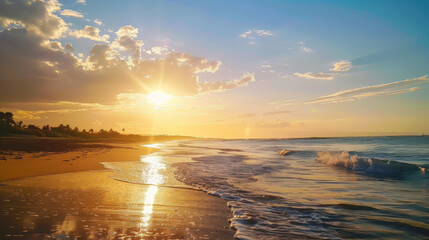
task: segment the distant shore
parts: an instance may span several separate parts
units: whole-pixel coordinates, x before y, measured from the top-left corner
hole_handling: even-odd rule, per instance
[[[232,216],[224,200],[193,189],[131,184],[117,181],[110,177],[111,173],[105,170],[101,162],[122,162],[139,161],[141,157],[147,154],[156,154],[156,148],[146,147],[142,145],[182,139],[175,136],[150,136],[141,141],[118,139],[37,138],[0,138],[0,210],[8,214],[0,216],[0,221],[4,223],[0,228],[0,237],[22,236],[26,238],[34,238],[59,237],[63,236],[89,238],[97,232],[96,238],[106,237],[114,233],[118,236],[143,236],[156,239],[168,236],[175,238],[190,238],[233,239],[234,232],[229,226],[228,220]],[[151,202],[147,202],[156,187],[156,193]],[[97,223],[98,230],[93,230],[91,223]],[[31,227],[27,225],[31,218]],[[29,210],[28,202],[32,202]],[[167,171],[173,172],[174,168]],[[42,227],[47,225],[51,228]]]

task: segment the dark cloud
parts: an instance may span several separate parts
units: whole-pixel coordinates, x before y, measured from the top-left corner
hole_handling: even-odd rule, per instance
[[[54,14],[56,12],[60,9],[60,5],[57,1],[53,0],[47,2],[39,0],[29,1],[31,0],[0,0],[0,25],[3,27],[8,27],[11,25],[21,25],[29,31],[47,38],[54,39],[59,38],[67,29],[67,25],[61,18]]]

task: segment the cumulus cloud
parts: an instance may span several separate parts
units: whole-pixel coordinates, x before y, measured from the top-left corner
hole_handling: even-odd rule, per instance
[[[330,103],[349,102],[376,96],[393,95],[401,94],[405,93],[412,92],[419,90],[420,88],[415,86],[420,84],[429,83],[427,76],[423,76],[418,78],[404,80],[390,83],[370,86],[348,90],[340,91],[330,95],[324,96],[311,100],[304,102],[305,104],[322,103]]]
[[[121,93],[146,93],[157,90],[161,90],[168,94],[179,96],[187,96],[210,92],[219,92],[239,87],[246,86],[249,82],[254,81],[253,75],[249,75],[237,80],[208,82],[201,81],[196,73],[207,72],[212,73],[216,72],[220,65],[220,61],[214,61],[184,53],[169,53],[165,58],[154,60],[136,60],[132,68],[110,45],[98,44],[94,45],[86,59],[77,58],[57,41],[48,41],[35,33],[29,32],[24,29],[7,29],[0,32],[0,86],[0,101],[4,102],[51,101],[66,101],[112,103],[116,102],[116,96]]]
[[[59,38],[68,30],[67,24],[59,17],[54,13],[60,10],[60,4],[55,0],[48,1],[36,0],[16,0],[12,1],[6,0],[0,0],[0,26],[7,28],[15,25],[19,25],[25,28],[26,30],[42,36],[46,38],[55,39]]]
[[[0,102],[4,103],[47,102],[64,101],[77,102],[90,102],[104,104],[112,104],[118,101],[117,96],[121,94],[145,94],[160,90],[167,94],[178,96],[189,96],[212,92],[219,92],[245,86],[255,80],[252,74],[246,74],[241,78],[228,81],[201,81],[198,73],[216,73],[221,65],[221,61],[215,61],[185,53],[172,52],[164,54],[162,58],[156,59],[140,59],[140,53],[144,42],[137,39],[138,29],[130,25],[122,27],[116,32],[116,37],[112,44],[95,44],[91,49],[87,57],[81,53],[74,54],[75,48],[69,43],[63,44],[57,39],[67,28],[67,24],[54,13],[60,10],[58,2],[53,0],[48,2],[38,0],[30,1],[19,0],[13,1],[0,0],[0,22],[4,28],[0,32],[0,87]],[[72,31],[70,34],[78,38],[85,38],[108,43],[108,35],[100,36],[100,29],[86,25],[84,29]],[[162,48],[153,50],[162,52]]]
[[[254,39],[258,37],[266,37],[275,35],[270,31],[268,30],[249,30],[245,32],[240,34],[239,37],[246,39]]]
[[[61,11],[61,15],[66,16],[74,17],[79,18],[83,18],[84,16],[80,13],[76,11],[69,9],[65,9]]]
[[[327,80],[331,80],[335,77],[338,75],[335,73],[322,73],[324,72],[316,73],[309,72],[305,73],[301,73],[295,72],[294,75],[302,78],[311,79]]]
[[[138,32],[138,29],[130,25],[126,25],[128,26],[121,27],[116,33],[117,38],[114,41],[111,46],[114,50],[115,49],[126,52],[130,54],[131,54],[134,59],[139,59],[141,54],[141,48],[144,44],[144,42],[140,40],[136,40]]]
[[[332,69],[331,67],[330,71],[339,72],[345,72],[350,70],[352,66],[351,62],[347,61],[340,61],[335,63],[334,62]]]
[[[199,92],[201,93],[216,92],[221,92],[232,89],[240,87],[248,86],[249,83],[255,81],[254,75],[249,73],[245,73],[240,79],[237,79],[229,81],[224,81],[204,82],[200,82],[199,85]]]
[[[165,46],[155,46],[153,47],[149,50],[146,51],[147,55],[148,54],[164,55],[169,52],[169,48]]]
[[[72,31],[71,30],[70,35],[75,37],[78,38],[85,38],[90,39],[96,41],[109,43],[109,35],[104,35],[100,36],[100,29],[96,28],[98,27],[89,26],[85,26],[83,29],[79,30]]]
[[[95,19],[94,22],[95,23],[100,26],[103,24],[101,20],[97,19]]]
[[[77,3],[84,4],[85,5],[86,4],[86,0],[77,0]]]

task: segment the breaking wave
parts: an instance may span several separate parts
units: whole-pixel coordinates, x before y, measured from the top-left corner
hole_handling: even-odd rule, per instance
[[[428,168],[409,163],[399,162],[391,160],[378,159],[374,158],[365,157],[361,157],[356,154],[351,155],[349,152],[318,152],[317,154],[318,156],[316,160],[327,165],[335,166],[345,168],[350,170],[376,174],[394,176],[408,172],[416,172],[420,171],[424,173],[428,173]]]

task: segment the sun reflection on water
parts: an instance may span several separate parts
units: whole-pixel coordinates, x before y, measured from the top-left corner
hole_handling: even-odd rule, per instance
[[[147,190],[145,196],[144,208],[142,209],[143,217],[141,217],[141,222],[140,226],[144,228],[146,228],[148,227],[152,216],[153,210],[153,206],[158,189],[158,186],[150,186]]]
[[[159,143],[155,143],[151,144],[147,144],[141,145],[145,147],[152,148],[161,149],[161,148],[163,144]]]
[[[142,156],[140,161],[149,164],[147,171],[142,171],[142,178],[145,178],[147,184],[151,184],[146,191],[145,196],[144,202],[144,206],[141,212],[143,216],[141,217],[141,221],[140,225],[141,231],[147,230],[150,224],[153,212],[153,207],[158,189],[158,185],[162,184],[165,180],[165,176],[160,172],[166,168],[166,166],[162,160],[162,156],[160,156],[155,153],[148,155]]]

